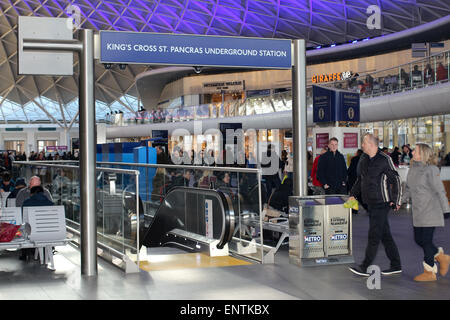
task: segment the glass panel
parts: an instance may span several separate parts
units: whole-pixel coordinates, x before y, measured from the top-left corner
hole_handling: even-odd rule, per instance
[[[138,246],[137,239],[138,223],[142,234],[144,225],[139,223],[143,218],[144,210],[142,200],[139,200],[140,205],[139,209],[140,215],[139,219],[137,215],[136,180],[134,173],[113,173],[97,170],[96,174],[97,178],[96,191],[97,238],[98,242],[130,256],[131,260],[135,260]],[[33,175],[40,176],[42,185],[51,193],[55,205],[64,205],[67,226],[80,231],[80,202],[79,169],[65,167],[57,168],[41,163],[37,165],[19,165],[16,171],[28,182]]]

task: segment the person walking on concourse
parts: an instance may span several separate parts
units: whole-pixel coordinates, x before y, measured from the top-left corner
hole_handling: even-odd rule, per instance
[[[346,185],[347,179],[347,170],[346,163],[344,157],[338,150],[338,139],[334,137],[329,140],[328,146],[329,150],[320,156],[318,161],[317,172],[317,178],[323,186],[325,190],[325,194],[347,194],[347,189]]]
[[[401,184],[399,176],[393,164],[392,159],[378,148],[379,144],[378,138],[372,134],[366,134],[363,139],[362,148],[366,156],[360,158],[360,171],[354,186],[351,190],[349,201],[359,197],[368,206],[369,220],[369,228],[368,241],[365,253],[365,257],[361,265],[348,268],[354,273],[361,276],[369,276],[367,269],[373,262],[377,254],[379,243],[382,242],[385,248],[386,253],[391,263],[390,268],[381,272],[384,275],[398,274],[402,272],[399,252],[397,247],[391,234],[388,219],[388,214],[393,207],[395,211],[399,210],[401,202]]]
[[[412,201],[412,216],[414,231],[414,237],[415,241],[424,251],[423,273],[415,277],[414,281],[424,282],[427,281],[436,281],[437,267],[436,262],[438,262],[440,268],[439,272],[441,276],[445,276],[449,270],[450,256],[445,254],[442,247],[437,248],[433,243],[433,235],[436,227],[444,227],[444,215],[448,217],[450,210],[447,197],[444,186],[440,178],[440,173],[435,160],[432,149],[426,144],[418,143],[412,154],[413,156],[410,169],[408,172],[405,191],[402,201],[407,202],[410,198]]]

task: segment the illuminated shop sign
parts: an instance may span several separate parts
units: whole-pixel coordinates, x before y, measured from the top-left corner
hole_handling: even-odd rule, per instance
[[[352,75],[352,71],[344,71],[346,72],[338,73],[333,73],[321,75],[314,75],[312,78],[312,82],[315,83],[331,82],[336,81],[340,81],[349,79]]]

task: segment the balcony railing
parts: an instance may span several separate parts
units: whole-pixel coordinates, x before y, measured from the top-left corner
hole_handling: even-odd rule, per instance
[[[164,123],[242,116],[247,116],[292,110],[292,94],[289,87],[283,92],[275,93],[268,90],[262,90],[260,95],[248,97],[243,99],[189,106],[181,106],[148,111],[144,110],[133,113],[124,113],[114,114],[105,119],[108,124],[120,126],[135,124]],[[450,77],[450,51],[445,51],[435,55],[406,64],[387,69],[361,75],[356,73],[346,80],[324,83],[320,85],[361,93],[361,98],[367,98],[406,91],[446,82]],[[312,84],[307,89],[307,105],[312,107]]]

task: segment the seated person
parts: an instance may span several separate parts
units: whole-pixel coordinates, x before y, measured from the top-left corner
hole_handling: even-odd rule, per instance
[[[24,188],[19,191],[16,197],[16,206],[18,207],[22,207],[24,203],[24,201],[30,197],[30,189],[36,186],[41,186],[41,179],[37,176],[32,176],[34,177],[30,178],[29,185],[27,188]],[[53,202],[53,198],[48,190],[44,188],[44,194],[47,198],[49,200]]]
[[[11,192],[13,191],[15,187],[15,183],[14,182],[11,178],[10,173],[7,171],[3,173],[3,178],[0,184],[0,192]]]
[[[23,202],[23,207],[42,206],[52,206],[55,204],[50,200],[48,199],[44,193],[44,189],[43,187],[39,185],[40,186],[35,186],[30,189],[30,197]]]
[[[48,199],[44,193],[44,189],[43,187],[39,185],[40,186],[35,186],[30,189],[30,197],[23,202],[23,207],[44,206],[53,206],[54,204],[53,202]],[[21,252],[21,256],[18,258],[21,260],[26,260],[33,255],[34,249],[30,248],[31,249],[22,249]],[[31,185],[31,180],[30,183]]]

